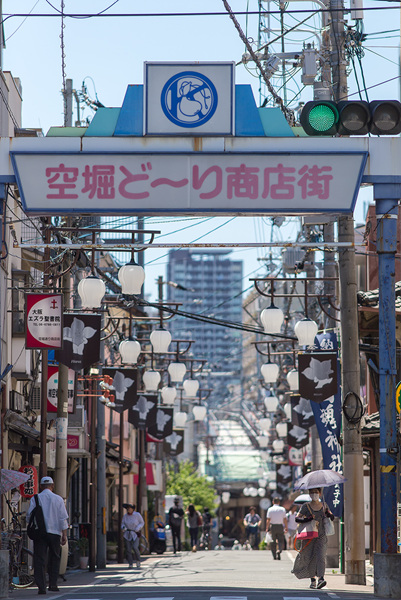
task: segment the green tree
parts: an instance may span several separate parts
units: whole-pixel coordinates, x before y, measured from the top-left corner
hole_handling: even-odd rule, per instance
[[[175,495],[183,497],[183,504],[185,509],[191,502],[197,510],[202,510],[204,506],[209,508],[210,512],[214,512],[216,492],[213,485],[206,477],[199,474],[191,461],[184,461],[179,463],[177,472],[174,468],[174,465],[170,464],[167,465],[167,478],[166,493],[170,495]]]

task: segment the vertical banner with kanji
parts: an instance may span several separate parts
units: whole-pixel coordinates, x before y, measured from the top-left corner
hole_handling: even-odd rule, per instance
[[[336,369],[337,383],[337,390],[336,394],[321,402],[311,402],[312,409],[314,414],[322,449],[323,459],[323,467],[341,473],[343,472],[343,468],[341,456],[341,449],[339,441],[341,430],[341,395],[339,383],[339,376],[340,368]],[[341,517],[343,509],[343,494],[342,485],[335,485],[324,490],[324,498],[335,516]],[[328,350],[337,352],[337,338],[335,332],[324,332],[316,336],[315,341],[315,345],[323,350]]]
[[[25,465],[21,467],[20,466],[19,471],[24,473],[30,476],[28,480],[19,486],[20,491],[22,498],[30,498],[38,493],[38,476],[36,467],[32,465]]]

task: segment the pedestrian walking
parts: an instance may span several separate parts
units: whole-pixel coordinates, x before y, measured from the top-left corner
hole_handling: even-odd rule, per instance
[[[281,553],[284,549],[285,541],[284,533],[287,532],[288,523],[285,509],[280,504],[280,498],[276,497],[273,500],[273,505],[268,509],[266,517],[266,531],[270,532],[272,538],[271,549],[274,560],[281,560]],[[278,543],[278,549],[276,548]]]
[[[297,507],[294,503],[290,508],[289,512],[287,514],[287,518],[288,540],[288,548],[293,550],[294,538],[296,533],[297,527],[296,517],[297,511]]]
[[[46,476],[40,480],[40,487],[41,491],[37,496],[39,503],[42,508],[46,534],[34,541],[34,551],[33,562],[35,582],[38,588],[38,594],[46,594],[46,564],[47,566],[49,585],[48,590],[58,592],[57,582],[59,573],[61,554],[61,546],[66,544],[67,540],[68,519],[68,515],[63,498],[53,492],[54,486],[53,478]],[[32,496],[27,513],[27,521],[36,506],[36,498]]]
[[[173,550],[175,555],[177,549],[180,553],[181,549],[181,532],[182,522],[184,515],[184,510],[179,506],[180,502],[180,498],[174,498],[174,506],[171,507],[168,514],[168,523],[172,532]]]
[[[189,530],[192,550],[195,553],[197,549],[198,536],[199,528],[202,524],[202,519],[201,515],[195,508],[193,504],[190,504],[186,512],[187,518],[187,525]]]
[[[249,513],[246,514],[244,518],[243,523],[246,529],[246,542],[250,543],[251,547],[258,547],[259,539],[259,528],[262,521],[260,516],[256,512],[256,507],[252,505],[249,509]]]
[[[139,512],[135,511],[135,505],[131,504],[123,504],[123,506],[127,512],[123,517],[121,523],[121,527],[124,532],[123,535],[125,542],[126,552],[128,564],[128,568],[133,568],[133,554],[136,561],[136,567],[140,568],[141,564],[140,559],[139,543],[140,533],[144,525],[144,521]]]
[[[304,524],[316,520],[318,529],[318,537],[301,541],[301,548],[296,558],[292,572],[298,579],[306,578],[310,578],[311,582],[309,587],[312,589],[320,589],[327,585],[324,577],[326,564],[327,542],[327,537],[325,531],[324,520],[327,518],[333,521],[334,517],[327,505],[320,500],[321,492],[321,488],[313,488],[309,492],[312,501],[302,505],[296,517],[297,523]],[[316,577],[319,579],[316,583]]]

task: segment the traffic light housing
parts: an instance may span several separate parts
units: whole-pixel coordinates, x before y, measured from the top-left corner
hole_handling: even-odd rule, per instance
[[[376,135],[398,135],[401,131],[401,102],[385,100],[368,102],[360,101],[342,101],[337,103],[330,101],[315,101],[307,102],[303,108],[300,117],[300,122],[306,134],[310,136],[357,135],[365,135],[369,133]]]

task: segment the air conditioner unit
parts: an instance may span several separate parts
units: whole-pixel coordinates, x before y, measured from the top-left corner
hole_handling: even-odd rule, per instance
[[[10,409],[15,412],[22,413],[25,411],[25,396],[14,390],[10,390]]]

